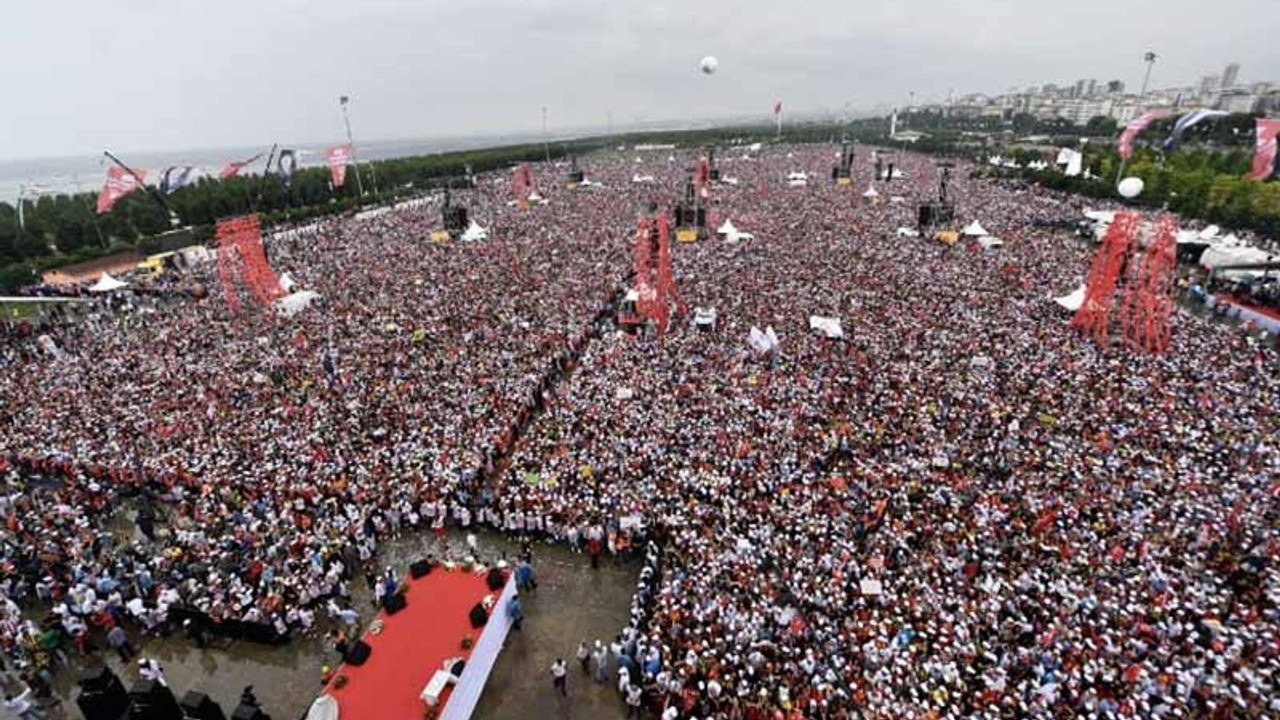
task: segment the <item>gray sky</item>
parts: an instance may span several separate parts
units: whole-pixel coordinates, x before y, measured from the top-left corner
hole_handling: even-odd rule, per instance
[[[1242,64],[1241,81],[1280,79],[1280,18],[1275,0],[1076,0],[1048,3],[1041,0],[731,0],[146,0],[4,0],[0,5],[0,83],[7,99],[0,121],[0,159],[96,153],[102,149],[157,150],[336,140],[343,134],[336,96],[350,93],[357,140],[538,131],[541,106],[547,105],[551,127],[604,126],[610,109],[618,126],[636,121],[769,114],[776,97],[794,112],[861,110],[905,102],[912,89],[920,100],[945,97],[948,90],[999,92],[1015,86],[1091,78],[1141,84],[1141,51],[1152,48],[1161,54],[1152,85],[1190,84],[1233,59]],[[720,71],[710,78],[697,73],[698,59],[707,53],[719,57]]]

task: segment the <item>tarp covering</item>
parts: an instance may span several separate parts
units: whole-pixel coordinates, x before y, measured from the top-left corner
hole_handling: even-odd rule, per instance
[[[276,302],[276,308],[278,313],[287,317],[295,315],[309,307],[311,303],[320,297],[319,293],[308,290],[303,290],[291,294],[281,298]]]
[[[967,236],[972,236],[979,237],[989,235],[990,233],[982,227],[979,221],[975,220],[963,229],[963,234]]]
[[[127,282],[121,281],[104,272],[97,282],[89,288],[90,292],[103,293],[114,291],[128,286]]]
[[[991,236],[983,236],[978,238],[977,239],[977,243],[985,250],[1001,247],[1004,244],[1002,240],[997,237]]]
[[[870,186],[862,195],[863,197],[868,198],[875,198],[880,196],[879,192],[873,187],[875,186]]]
[[[1086,292],[1086,285],[1082,284],[1074,291],[1066,296],[1053,298],[1054,302],[1065,309],[1070,312],[1075,312],[1082,306]]]
[[[1114,221],[1116,212],[1114,211],[1085,210],[1084,215],[1087,219],[1108,224]]]
[[[724,223],[721,224],[717,230],[717,234],[728,235],[733,235],[737,233],[737,229],[729,219],[726,219]]]
[[[762,332],[758,327],[752,326],[750,330],[749,339],[750,346],[758,352],[763,354],[779,348],[779,341],[772,327],[767,325],[766,330]]]
[[[816,316],[809,316],[809,329],[822,333],[826,338],[843,338],[844,334],[840,320],[835,318]]]
[[[1268,262],[1271,257],[1267,252],[1251,247],[1241,247],[1219,246],[1215,245],[1206,249],[1200,258],[1200,263],[1204,268],[1212,270],[1218,267],[1243,264],[1251,264]]]

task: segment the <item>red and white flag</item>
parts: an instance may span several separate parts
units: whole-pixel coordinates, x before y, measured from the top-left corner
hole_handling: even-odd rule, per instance
[[[327,160],[332,174],[332,185],[336,188],[344,185],[346,168],[351,158],[351,144],[344,144],[328,148],[326,151]]]
[[[1257,118],[1256,123],[1256,149],[1251,172],[1248,177],[1251,180],[1265,181],[1274,173],[1277,154],[1277,136],[1280,132],[1280,119],[1270,118]]]
[[[774,111],[775,117],[780,117],[782,112],[783,105],[781,100],[777,100],[775,104]]]
[[[1143,114],[1128,124],[1119,139],[1118,150],[1120,157],[1126,160],[1131,156],[1134,139],[1155,120],[1166,115],[1165,111],[1151,111]]]
[[[107,179],[97,201],[96,211],[99,215],[108,212],[119,199],[140,188],[146,174],[146,170],[135,170],[131,172],[120,167],[109,167]]]
[[[241,161],[234,161],[230,163],[220,171],[219,175],[223,180],[237,175],[240,170],[249,165],[255,162],[261,157],[262,152],[248,159]]]

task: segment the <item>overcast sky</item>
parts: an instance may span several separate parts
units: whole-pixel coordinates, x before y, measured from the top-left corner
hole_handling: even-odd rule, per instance
[[[6,99],[0,117],[0,159],[98,153],[101,149],[160,150],[338,140],[343,132],[336,97],[348,93],[357,141],[538,131],[544,104],[553,128],[605,125],[608,111],[618,126],[637,121],[769,114],[776,97],[794,112],[865,110],[906,102],[912,90],[920,100],[945,97],[948,90],[998,92],[1014,87],[1087,78],[1122,79],[1133,89],[1141,82],[1141,53],[1149,48],[1161,53],[1152,86],[1187,84],[1233,60],[1242,63],[1241,81],[1280,80],[1280,17],[1277,0],[1071,0],[1049,3],[1042,0],[685,0],[1,0],[0,83]],[[718,56],[721,70],[711,78],[699,75],[696,64],[707,54]]]

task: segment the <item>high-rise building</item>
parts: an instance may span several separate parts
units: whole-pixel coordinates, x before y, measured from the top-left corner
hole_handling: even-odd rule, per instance
[[[1088,79],[1086,85],[1085,92],[1085,96],[1090,96],[1094,95],[1097,89],[1097,79]]]
[[[1084,96],[1087,86],[1088,81],[1084,79],[1080,79],[1075,84],[1072,93],[1072,98],[1078,98]]]
[[[1219,75],[1208,75],[1203,76],[1199,84],[1199,91],[1203,94],[1208,94],[1217,90],[1221,79]]]
[[[1238,63],[1233,62],[1227,65],[1221,77],[1221,88],[1226,89],[1232,88],[1236,85],[1240,67]]]

